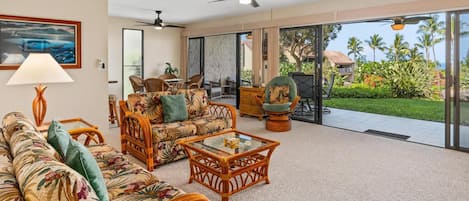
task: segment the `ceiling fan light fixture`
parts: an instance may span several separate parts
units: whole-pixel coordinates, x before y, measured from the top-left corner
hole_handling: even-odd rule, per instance
[[[239,0],[240,5],[241,4],[243,4],[247,5],[252,3],[252,0]]]
[[[155,26],[154,29],[158,30],[162,30],[164,28],[161,26]]]
[[[401,23],[395,23],[391,25],[391,28],[396,31],[401,30],[403,29],[405,25]]]

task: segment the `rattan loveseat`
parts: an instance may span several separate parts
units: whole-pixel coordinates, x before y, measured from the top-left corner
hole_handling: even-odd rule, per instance
[[[147,93],[143,94],[130,94],[127,100],[118,102],[120,106],[121,132],[121,144],[123,153],[129,153],[143,162],[147,165],[147,169],[151,171],[157,166],[187,157],[184,149],[176,142],[186,139],[197,136],[205,135],[236,128],[236,109],[231,105],[212,102],[208,102],[207,92],[203,89],[180,89],[172,92],[168,91]],[[161,96],[169,95],[184,94],[186,101],[186,106],[189,116],[188,120],[168,123],[163,123],[164,114],[162,109]]]

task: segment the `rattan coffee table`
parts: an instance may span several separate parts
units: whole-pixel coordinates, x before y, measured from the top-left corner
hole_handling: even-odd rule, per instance
[[[260,182],[265,181],[267,185],[269,182],[268,171],[270,158],[274,150],[280,143],[275,141],[259,137],[235,130],[236,131],[227,131],[213,135],[205,136],[179,142],[184,147],[189,158],[190,166],[190,173],[189,184],[194,180],[220,194],[223,201],[228,201],[229,196]]]

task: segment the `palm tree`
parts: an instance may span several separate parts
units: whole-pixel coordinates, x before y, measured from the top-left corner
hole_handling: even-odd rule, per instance
[[[375,58],[376,52],[375,54],[376,49],[378,49],[382,51],[384,51],[386,43],[382,40],[384,39],[378,34],[373,34],[375,35],[370,36],[370,40],[365,40],[365,41],[368,45],[373,51],[373,59],[374,63],[376,61]]]
[[[349,38],[347,47],[349,50],[348,55],[350,56],[352,53],[354,57],[354,61],[357,61],[358,56],[362,54],[360,53],[363,52],[364,48],[362,45],[362,41],[355,37],[350,37],[352,38]]]
[[[409,52],[409,60],[412,62],[419,62],[423,60],[424,58],[423,59],[423,55],[419,50],[416,43],[416,45],[412,48],[410,48],[408,54]]]
[[[437,15],[433,15],[430,19],[422,21],[422,23],[419,27],[417,33],[430,34],[432,53],[433,53],[434,61],[436,61],[436,55],[435,51],[434,46],[444,40],[443,36],[445,35],[445,24],[443,21],[439,21],[439,16]]]
[[[387,49],[388,49],[387,57],[391,60],[396,60],[394,61],[398,62],[401,60],[402,60],[409,50],[409,46],[408,42],[405,42],[402,34],[397,33],[393,42]]]
[[[424,50],[425,54],[426,63],[427,67],[428,67],[430,59],[430,47],[432,46],[432,42],[431,35],[429,34],[423,34],[419,36],[418,37],[418,43],[414,45]]]

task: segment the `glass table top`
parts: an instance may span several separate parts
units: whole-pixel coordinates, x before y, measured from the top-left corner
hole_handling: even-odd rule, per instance
[[[267,145],[272,142],[270,142],[257,138],[245,135],[240,133],[234,132],[230,132],[220,135],[213,136],[202,139],[202,140],[190,143],[194,147],[205,150],[218,155],[225,156],[230,156],[250,151]]]
[[[68,130],[82,128],[87,128],[91,127],[91,126],[82,121],[72,121],[70,122],[62,122],[61,124]]]

